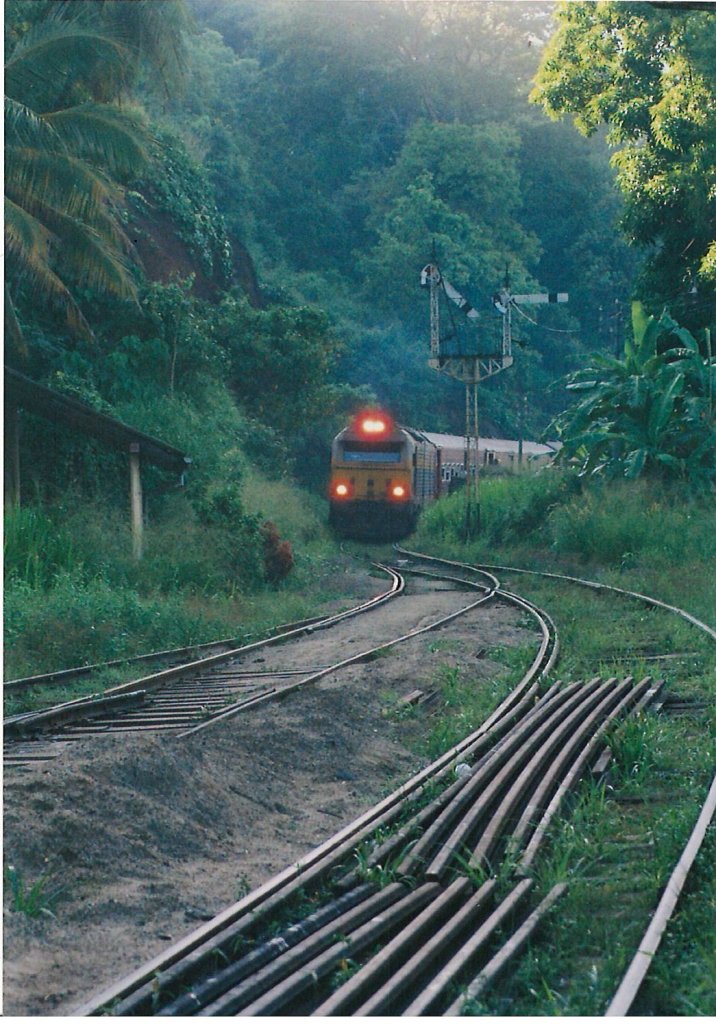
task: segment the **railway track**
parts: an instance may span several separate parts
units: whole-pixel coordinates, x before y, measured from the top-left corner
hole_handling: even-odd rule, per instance
[[[141,968],[107,988],[76,1010],[79,1015],[237,1016],[292,1015],[340,1016],[457,1014],[504,970],[559,901],[564,884],[540,891],[531,870],[568,792],[598,761],[610,733],[628,714],[641,712],[657,697],[662,685],[649,677],[548,683],[559,653],[559,638],[550,617],[526,599],[503,589],[493,571],[458,565],[424,561],[407,553],[399,573],[460,584],[482,591],[481,601],[498,597],[533,617],[541,635],[538,649],[523,678],[483,724],[413,778],[321,846]],[[300,893],[310,912],[298,915],[294,907]],[[277,934],[275,921],[285,922]]]
[[[452,583],[481,593],[475,600],[469,600],[453,614],[433,618],[427,624],[379,644],[364,646],[359,653],[317,667],[309,663],[300,668],[300,649],[291,651],[288,661],[278,668],[267,668],[261,655],[266,648],[312,638],[314,634],[384,606],[389,600],[404,593],[405,580],[398,570],[378,565],[388,575],[390,587],[373,599],[336,615],[288,624],[277,635],[239,647],[214,651],[202,657],[111,688],[99,694],[4,720],[4,763],[8,769],[55,759],[70,744],[89,736],[127,732],[161,732],[180,737],[197,732],[268,701],[279,699],[351,664],[367,660],[381,652],[432,629],[440,628],[452,619],[492,599],[497,589],[497,580],[489,574],[482,574],[482,584],[451,578]],[[54,673],[19,682],[24,684],[64,675]]]
[[[4,766],[12,768],[54,759],[71,743],[86,736],[129,731],[160,731],[176,734],[250,706],[255,700],[277,695],[283,689],[288,689],[293,676],[307,676],[306,670],[297,669],[269,673],[255,667],[253,671],[242,671],[242,661],[269,647],[308,635],[379,607],[403,592],[404,582],[398,573],[385,569],[389,582],[388,589],[371,599],[338,614],[308,619],[278,627],[267,638],[237,647],[229,640],[143,655],[130,660],[130,664],[174,662],[159,671],[89,696],[41,710],[13,716],[4,720]],[[64,670],[6,682],[3,691],[12,693],[38,686],[64,684],[120,662],[110,662]]]
[[[304,857],[127,976],[102,989],[73,1012],[81,1016],[456,1015],[469,1008],[517,956],[559,902],[566,885],[541,887],[537,868],[554,820],[565,811],[565,798],[584,775],[604,771],[611,737],[627,717],[664,704],[660,681],[629,676],[552,682],[560,642],[550,617],[525,598],[504,589],[497,575],[510,568],[470,566],[401,551],[390,590],[402,590],[408,577],[478,592],[458,611],[383,644],[309,673],[299,669],[260,670],[227,663],[223,655],[194,667],[194,684],[224,686],[229,679],[258,689],[220,706],[199,722],[173,722],[169,731],[179,737],[367,658],[492,600],[508,602],[532,618],[539,632],[538,650],[519,683],[480,726],[398,789]],[[123,714],[145,715],[140,680],[104,697],[141,702]],[[640,985],[631,975],[620,991],[620,1007],[630,1005]],[[705,808],[700,827],[703,835],[714,809]],[[622,595],[661,605],[648,597],[619,591]],[[165,679],[158,693],[170,698]],[[179,670],[173,683],[189,679]],[[573,580],[580,585],[600,587],[590,581]]]

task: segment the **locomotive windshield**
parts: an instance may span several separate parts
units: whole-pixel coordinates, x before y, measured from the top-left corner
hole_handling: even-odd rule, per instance
[[[343,443],[343,459],[347,462],[365,462],[393,464],[401,462],[402,445],[398,443],[362,442],[347,441]]]

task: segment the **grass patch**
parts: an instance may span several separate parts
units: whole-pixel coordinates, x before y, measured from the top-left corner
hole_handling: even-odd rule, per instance
[[[132,559],[128,520],[125,512],[86,502],[81,506],[60,502],[47,511],[38,507],[8,509],[6,516],[4,636],[5,678],[11,679],[222,639],[264,635],[273,626],[315,615],[329,601],[353,602],[343,571],[349,561],[326,533],[323,503],[283,480],[265,480],[256,470],[247,470],[237,521],[216,519],[216,507],[209,518],[192,504],[191,495],[177,493],[163,497],[160,516],[150,519],[145,532],[145,555],[139,564]],[[93,693],[150,671],[130,665],[58,688],[13,696],[6,705],[7,715]],[[295,568],[280,584],[267,583],[261,574],[261,546],[253,547],[254,533],[246,526],[271,517],[294,550]]]

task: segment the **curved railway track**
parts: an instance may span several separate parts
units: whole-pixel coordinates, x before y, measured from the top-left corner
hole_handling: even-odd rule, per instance
[[[85,737],[117,732],[160,731],[180,738],[313,683],[349,665],[370,659],[379,653],[430,630],[438,628],[494,597],[498,582],[489,574],[481,574],[488,582],[479,584],[452,579],[464,589],[479,589],[482,595],[456,611],[384,642],[363,648],[358,654],[322,666],[267,668],[246,664],[265,648],[299,640],[384,606],[391,599],[404,593],[405,580],[399,571],[382,565],[376,566],[389,576],[390,588],[370,600],[339,614],[283,626],[277,635],[180,664],[93,695],[42,710],[15,716],[4,721],[4,766],[15,767],[55,759],[69,743]],[[55,673],[21,682],[33,682],[63,674]]]
[[[521,570],[446,561],[399,549],[403,561],[391,572],[391,589],[367,605],[371,608],[403,590],[407,576],[478,593],[460,609],[384,643],[314,671],[241,669],[239,659],[263,646],[305,634],[366,610],[365,605],[315,624],[296,624],[287,634],[164,671],[107,692],[104,700],[145,701],[149,680],[167,729],[181,737],[317,680],[498,599],[532,617],[539,634],[538,650],[518,684],[481,725],[383,800],[317,848],[138,969],[103,989],[75,1010],[76,1015],[161,1016],[370,1015],[456,1015],[468,1007],[515,958],[564,893],[565,884],[541,889],[534,871],[566,796],[586,773],[600,771],[610,738],[628,715],[641,713],[655,700],[663,684],[647,676],[552,682],[560,642],[552,619],[528,599],[504,589],[496,574]],[[221,701],[203,720],[174,719],[172,687],[183,687],[182,699],[206,698],[209,683],[221,690]],[[606,590],[678,613],[716,640],[716,633],[687,613],[649,597],[589,581],[546,573],[541,575]],[[636,967],[626,977],[615,1006],[627,1013],[643,976]],[[141,705],[123,712],[142,728],[152,728]],[[652,930],[663,932],[671,910],[659,907]],[[714,811],[708,800],[700,821],[701,839]],[[674,873],[684,882],[687,852]],[[641,952],[641,971],[651,956],[646,947]],[[700,838],[689,843],[692,860]]]
[[[112,662],[74,668],[6,682],[3,691],[11,693],[37,686],[63,684],[116,664],[139,664],[170,661],[175,663],[162,670],[92,695],[41,710],[13,716],[4,720],[4,764],[6,768],[50,760],[58,756],[68,743],[86,736],[119,731],[165,731],[173,734],[201,725],[210,724],[215,718],[238,712],[258,700],[277,695],[290,687],[293,676],[307,676],[306,671],[298,669],[269,674],[258,669],[242,672],[241,661],[263,648],[287,642],[377,608],[403,592],[404,582],[400,574],[379,565],[388,575],[390,587],[371,599],[338,614],[307,619],[277,627],[267,638],[237,647],[229,640],[142,655],[124,662]]]
[[[401,574],[451,582],[483,592],[469,608],[494,598],[511,603],[534,618],[540,633],[538,649],[524,676],[484,723],[376,806],[312,852],[150,962],[77,1008],[77,1014],[189,1016],[336,1015],[409,1015],[455,1014],[483,991],[521,949],[565,890],[562,884],[540,892],[530,870],[567,792],[598,758],[609,733],[627,714],[644,710],[662,686],[649,679],[594,679],[546,685],[558,657],[559,640],[552,620],[531,602],[502,588],[493,571],[400,552],[412,563],[398,566]],[[296,916],[293,906],[299,892],[312,906],[307,916]],[[278,918],[286,923],[277,935],[271,924]],[[435,572],[436,563],[451,571]]]

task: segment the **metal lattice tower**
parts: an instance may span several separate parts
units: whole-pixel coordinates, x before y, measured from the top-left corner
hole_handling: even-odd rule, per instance
[[[513,306],[524,303],[567,302],[567,293],[540,293],[514,296],[510,292],[509,272],[506,272],[503,290],[493,296],[493,306],[503,316],[500,342],[492,342],[493,351],[461,351],[446,353],[440,337],[440,292],[457,305],[468,319],[475,321],[481,316],[442,275],[437,264],[433,262],[425,266],[421,273],[421,286],[429,289],[430,301],[430,356],[428,363],[433,368],[463,382],[465,386],[465,505],[464,528],[466,540],[474,537],[480,530],[479,472],[478,449],[479,445],[478,390],[480,381],[509,368],[513,363],[512,348],[511,317]]]

